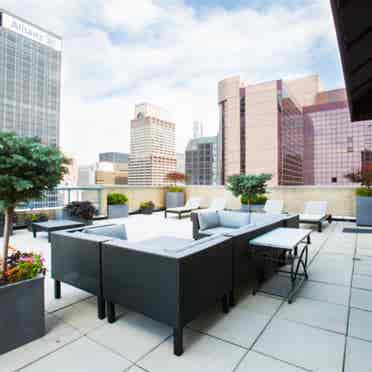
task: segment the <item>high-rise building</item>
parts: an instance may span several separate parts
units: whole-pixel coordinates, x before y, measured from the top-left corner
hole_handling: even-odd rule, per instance
[[[193,137],[194,139],[198,138],[203,137],[203,123],[199,121],[194,121],[193,124]]]
[[[176,170],[175,135],[175,125],[171,120],[168,112],[161,108],[147,103],[143,103],[135,106],[135,117],[131,122],[131,136],[129,170],[129,185],[158,186],[167,185],[168,183],[165,178],[166,174]]]
[[[185,172],[185,153],[176,153],[176,171],[184,174]]]
[[[120,164],[120,163],[125,164],[125,163],[129,163],[129,154],[125,153],[113,152],[108,152],[104,153],[100,153],[99,156],[99,161],[102,162],[108,162]]]
[[[13,132],[21,136],[38,137],[44,144],[59,146],[60,103],[61,59],[62,41],[60,37],[12,14],[0,9],[0,130]]]
[[[347,100],[344,88],[331,91],[322,91],[319,76],[315,75],[289,81],[278,80],[256,84],[245,84],[237,77],[228,78],[219,83],[219,106],[220,110],[219,151],[218,165],[220,182],[225,183],[229,175],[242,174],[269,173],[273,175],[272,185],[345,184],[350,183],[344,176],[354,169],[360,168],[363,163],[372,161],[372,122],[350,123]]]
[[[217,137],[200,137],[189,141],[186,150],[186,183],[193,185],[208,185],[217,184]]]

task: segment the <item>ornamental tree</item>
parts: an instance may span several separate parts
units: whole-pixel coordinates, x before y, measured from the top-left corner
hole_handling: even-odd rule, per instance
[[[175,186],[178,182],[182,182],[186,180],[186,175],[181,172],[174,171],[169,173],[165,176],[166,180],[175,184]]]
[[[372,164],[369,164],[362,166],[360,170],[357,170],[345,175],[346,178],[355,183],[359,183],[363,186],[368,189],[372,189]]]
[[[5,272],[6,270],[12,219],[17,204],[36,199],[40,199],[45,192],[55,189],[68,171],[67,167],[69,160],[61,153],[59,149],[41,144],[39,140],[34,138],[23,138],[11,133],[0,132],[0,209],[2,209],[4,214],[4,238],[1,257],[0,274]]]
[[[235,197],[240,197],[242,204],[248,204],[251,199],[257,198],[258,195],[262,195],[266,193],[267,186],[267,182],[272,179],[272,175],[263,173],[258,175],[245,175],[243,174],[230,176],[227,181],[227,189],[232,192]]]

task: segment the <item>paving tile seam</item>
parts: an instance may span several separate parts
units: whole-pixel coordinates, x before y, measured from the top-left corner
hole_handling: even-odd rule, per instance
[[[68,304],[52,311],[45,310],[45,313],[48,314],[52,315],[59,311],[64,310],[68,308],[86,301],[95,297],[96,296],[89,296],[85,298],[84,298],[70,304]]]
[[[282,362],[290,366],[292,366],[300,369],[304,371],[311,372],[315,372],[313,371],[298,365],[273,356],[262,352],[254,349],[251,351],[261,355],[272,359],[278,361]]]
[[[234,372],[238,369],[246,355],[252,350],[260,338],[266,330],[271,323],[275,316],[280,310],[283,307],[284,303],[287,300],[284,298],[283,297],[282,301],[276,310],[272,315],[261,331],[260,331],[258,335],[252,343],[250,347],[245,354],[243,358],[239,361],[235,367],[232,372]]]
[[[55,353],[59,351],[67,346],[72,344],[76,342],[84,337],[82,334],[81,336],[66,343],[62,345],[56,349],[43,355],[36,359],[30,362],[25,364],[21,367],[17,369],[14,370],[14,372],[21,372],[23,369],[28,367],[38,362]]]
[[[354,242],[354,253],[352,263],[352,274],[350,280],[350,287],[349,291],[348,308],[347,320],[346,329],[346,335],[345,339],[343,357],[342,368],[342,372],[345,372],[346,363],[347,343],[349,331],[350,323],[351,305],[352,291],[352,287],[354,275],[355,265],[355,259],[357,250],[358,238],[358,234],[356,234]]]

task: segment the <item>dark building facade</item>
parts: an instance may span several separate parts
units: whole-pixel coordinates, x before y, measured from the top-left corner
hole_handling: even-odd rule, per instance
[[[0,9],[0,130],[4,131],[13,132],[21,136],[38,137],[45,144],[59,146],[60,105],[61,61],[62,39],[56,35]]]
[[[217,137],[201,137],[199,138],[190,140],[186,148],[185,163],[186,176],[187,178],[186,183],[193,185],[215,185],[217,182]]]

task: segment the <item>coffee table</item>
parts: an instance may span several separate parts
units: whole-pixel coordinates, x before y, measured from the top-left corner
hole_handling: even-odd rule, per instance
[[[71,220],[67,220],[64,219],[60,220],[52,220],[44,222],[35,222],[31,224],[34,239],[35,238],[37,237],[37,231],[44,231],[48,232],[48,242],[52,241],[51,240],[51,233],[55,231],[66,230],[66,229],[82,227],[87,226],[84,223]]]
[[[288,298],[288,303],[291,303],[295,295],[301,287],[304,281],[308,279],[307,267],[308,261],[308,246],[310,243],[310,235],[313,231],[308,229],[284,228],[277,228],[250,241],[250,245],[252,249],[254,256],[259,256],[259,258],[275,263],[290,265],[290,271],[284,270],[277,270],[278,273],[287,274],[290,281],[290,290],[286,297]],[[254,288],[253,295],[257,292],[259,288]],[[266,291],[260,288],[260,291],[264,292]],[[278,295],[277,293],[269,293],[271,294]],[[299,271],[302,267],[302,272]],[[282,253],[284,253],[284,259],[283,257]]]

